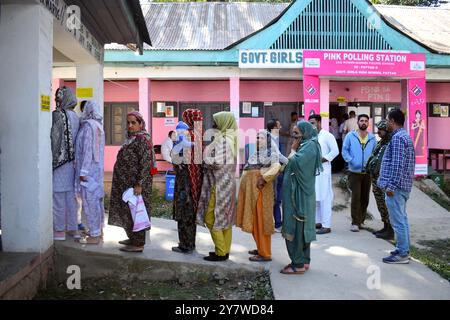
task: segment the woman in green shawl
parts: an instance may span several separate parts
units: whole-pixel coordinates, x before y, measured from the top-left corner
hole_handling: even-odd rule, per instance
[[[291,261],[291,263],[282,269],[280,273],[287,274],[302,274],[309,269],[310,259],[310,245],[312,241],[316,240],[315,223],[315,212],[316,208],[315,189],[315,180],[317,175],[323,170],[321,162],[322,157],[320,146],[317,139],[317,132],[309,122],[303,121],[299,121],[294,129],[294,136],[297,138],[292,147],[292,151],[289,157],[289,161],[284,173],[282,202],[283,206],[283,219],[282,234],[285,239],[287,248]]]

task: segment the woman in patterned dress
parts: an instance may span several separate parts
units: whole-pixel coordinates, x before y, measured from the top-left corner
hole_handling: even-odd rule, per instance
[[[145,122],[142,116],[139,112],[134,111],[127,115],[127,124],[128,128],[126,140],[119,152],[114,167],[108,224],[124,228],[129,238],[118,243],[126,245],[119,250],[129,252],[142,252],[146,241],[146,230],[133,232],[133,222],[130,210],[127,203],[122,200],[122,196],[123,192],[130,188],[134,188],[134,195],[142,195],[147,212],[150,217],[151,209],[152,177],[151,173],[155,164],[154,151],[150,135],[145,129]]]

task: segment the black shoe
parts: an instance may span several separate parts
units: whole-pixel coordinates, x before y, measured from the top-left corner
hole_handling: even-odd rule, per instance
[[[216,255],[215,252],[209,252],[209,256]],[[225,255],[226,259],[229,259],[229,253],[228,253]]]
[[[124,245],[130,245],[132,244],[130,239],[125,239],[127,240],[122,240],[118,242],[119,244]]]
[[[185,249],[178,246],[176,247],[172,247],[172,251],[180,253],[189,254],[193,252],[193,250]]]
[[[322,224],[320,223],[316,223],[315,228],[317,229],[321,229],[322,228]]]
[[[387,229],[383,232],[378,233],[377,232],[376,237],[379,238],[387,240],[394,240],[394,233],[392,229]]]
[[[324,227],[320,228],[321,229],[317,230],[316,234],[326,234],[331,232],[331,228],[322,228]]]
[[[382,233],[386,231],[386,227],[383,227],[383,228],[377,231],[371,232],[375,235],[376,235],[380,233]]]
[[[214,253],[214,254],[204,257],[203,259],[207,261],[224,261],[228,259],[228,255],[223,256],[219,256]]]

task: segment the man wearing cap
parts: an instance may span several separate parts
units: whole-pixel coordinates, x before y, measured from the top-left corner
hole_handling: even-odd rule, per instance
[[[373,233],[378,238],[390,240],[394,240],[394,232],[389,220],[389,215],[385,200],[385,192],[377,186],[377,182],[385,150],[391,139],[391,135],[388,129],[387,122],[386,120],[382,120],[376,124],[378,131],[378,136],[381,138],[374,149],[372,154],[367,163],[366,167],[366,171],[370,173],[372,180],[373,193],[376,200],[378,210],[379,210],[384,227],[380,230]]]

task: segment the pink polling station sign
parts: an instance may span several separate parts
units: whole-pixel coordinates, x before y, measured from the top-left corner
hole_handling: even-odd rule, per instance
[[[303,50],[303,57],[304,66],[303,71],[303,75],[330,76],[336,76],[373,77],[388,77],[411,78],[419,78],[425,76],[425,54],[415,54],[391,51],[353,51],[331,50]]]

